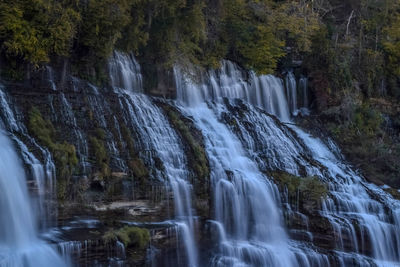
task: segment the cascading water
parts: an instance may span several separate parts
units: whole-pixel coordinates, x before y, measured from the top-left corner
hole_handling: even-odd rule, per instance
[[[309,108],[309,98],[308,85],[308,81],[307,77],[304,77],[304,76],[299,79],[299,85],[300,91],[302,95],[302,108]]]
[[[23,124],[19,124],[15,118],[14,114],[8,103],[8,99],[3,91],[5,89],[0,86],[0,117],[2,117],[7,130],[12,133],[17,132],[31,143],[34,148],[40,151],[45,162],[44,166],[31,152],[30,152],[25,143],[23,143],[14,133],[11,138],[15,141],[24,163],[29,167],[29,173],[33,183],[36,194],[37,204],[36,208],[39,210],[38,214],[41,219],[39,225],[41,229],[45,229],[48,223],[52,218],[53,207],[50,200],[53,196],[55,185],[54,175],[55,171],[55,167],[49,152],[38,145],[35,140],[28,135]]]
[[[139,129],[142,138],[148,146],[146,150],[154,151],[159,157],[163,163],[166,175],[168,179],[174,195],[175,213],[180,235],[182,236],[188,259],[188,266],[197,266],[197,255],[194,237],[195,220],[193,216],[191,200],[192,195],[191,193],[192,189],[190,184],[187,180],[188,172],[185,167],[187,166],[185,155],[179,140],[174,130],[170,125],[160,109],[154,105],[146,95],[132,94],[128,92],[127,95],[126,104],[129,108],[130,117],[135,128]]]
[[[301,114],[310,104],[306,78],[300,78],[298,88],[293,74],[289,72],[283,80],[271,75],[258,76],[254,73],[246,73],[231,62],[223,61],[221,69],[203,74],[199,84],[194,83],[175,69],[178,94],[176,107],[194,123],[203,135],[211,172],[213,218],[208,222],[217,240],[215,247],[207,247],[197,242],[197,221],[192,205],[192,187],[188,177],[192,177],[187,166],[189,160],[179,136],[153,98],[137,93],[142,91],[140,67],[132,56],[116,53],[110,60],[109,71],[114,92],[109,92],[110,102],[103,95],[104,90],[72,78],[73,92],[85,93],[85,101],[77,101],[72,93],[64,89],[58,90],[49,70],[46,77],[55,89],[49,97],[56,108],[52,120],[63,123],[72,128],[71,135],[84,167],[88,154],[84,128],[80,128],[82,117],[76,105],[88,105],[99,127],[106,130],[108,151],[115,157],[113,165],[124,171],[126,163],[118,163],[119,153],[124,153],[116,144],[123,139],[120,128],[127,126],[135,138],[135,148],[146,166],[150,166],[151,177],[170,186],[174,199],[175,219],[164,223],[172,226],[170,240],[179,239],[176,255],[168,251],[169,258],[164,263],[171,266],[358,266],[397,266],[400,261],[400,204],[379,187],[368,183],[345,163],[339,151],[331,141],[324,142],[311,136],[289,122],[298,109]],[[37,207],[33,198],[29,198],[22,163],[27,167],[29,190],[38,200],[38,214],[43,219],[49,214],[44,197],[54,186],[54,167],[49,152],[38,145],[28,134],[17,113],[18,109],[8,105],[9,100],[1,87],[0,90],[0,145],[0,224],[0,266],[64,266],[70,263],[70,254],[88,253],[86,242],[76,241],[57,244],[65,259],[61,259],[53,249],[38,237],[37,228],[44,230],[43,226],[36,225],[32,207]],[[301,177],[312,176],[328,186],[329,194],[311,214],[299,203],[299,192],[294,201],[285,187],[280,193],[275,183],[274,171],[282,171]],[[123,246],[117,243],[119,254],[108,262],[113,266],[126,264]],[[28,148],[39,153],[46,164],[41,164]],[[325,225],[322,233],[315,229],[315,222]],[[122,114],[112,114],[112,110],[120,110]],[[115,128],[113,134],[107,128]],[[162,102],[163,107],[170,102]],[[110,103],[118,103],[116,108]],[[19,161],[17,151],[22,156]],[[54,109],[51,101],[50,110]]]
[[[2,215],[0,218],[1,225],[0,230],[0,266],[9,266],[13,267],[26,266],[30,267],[45,266],[51,267],[56,266],[65,266],[65,264],[53,249],[48,245],[37,238],[34,216],[31,211],[31,207],[26,186],[26,180],[22,165],[11,143],[4,130],[0,130],[0,211]]]
[[[286,94],[288,101],[290,111],[292,115],[296,116],[298,113],[297,96],[297,92],[296,79],[293,73],[294,72],[289,71],[286,76],[285,79],[286,90]]]
[[[142,78],[140,66],[137,62],[133,55],[128,55],[115,51],[112,57],[109,61],[109,72],[111,83],[114,88],[118,87],[134,92],[142,92]]]
[[[0,212],[3,216],[0,216],[0,266],[20,267],[21,266],[33,267],[38,266],[67,266],[53,248],[38,238],[36,218],[32,211],[32,208],[38,208],[38,215],[41,219],[40,223],[41,229],[45,230],[45,225],[49,218],[51,212],[52,206],[46,203],[46,196],[52,197],[52,193],[54,188],[54,165],[48,152],[37,145],[35,141],[27,135],[23,125],[19,125],[10,107],[2,86],[0,86],[0,135]],[[28,194],[26,183],[26,178],[23,166],[12,143],[12,139],[14,140],[25,164],[30,168],[30,175],[35,185],[38,205],[36,206]],[[12,133],[17,131],[36,147],[42,154],[46,162],[43,166],[28,149],[24,143]]]
[[[225,61],[221,70],[208,73],[202,84],[195,84],[175,70],[178,93],[178,102],[183,113],[194,118],[196,124],[202,131],[206,141],[206,147],[212,169],[211,176],[214,190],[215,210],[215,225],[219,232],[219,252],[211,263],[215,265],[230,266],[241,265],[262,266],[395,266],[400,260],[399,203],[377,186],[367,183],[344,163],[337,148],[329,141],[329,148],[318,139],[312,137],[293,125],[284,126],[261,111],[246,104],[236,108],[237,114],[232,114],[235,104],[220,97],[240,98],[273,114],[286,121],[285,117],[249,97],[257,92],[254,88],[246,84],[243,73]],[[333,230],[332,236],[335,240],[336,248],[329,252],[313,246],[313,235],[309,232],[308,217],[295,210],[290,212],[300,217],[304,225],[304,230],[308,238],[300,243],[289,240],[283,229],[278,192],[276,188],[258,169],[267,171],[276,169],[297,175],[317,176],[329,185],[330,194],[323,202],[320,216],[327,218]],[[264,92],[273,91],[284,92],[282,81],[275,83],[281,87],[270,89],[267,78],[262,86]],[[290,110],[288,104],[275,110]],[[289,79],[291,88],[296,88],[294,81]],[[248,83],[263,79],[252,77]],[[276,103],[287,103],[286,99],[279,99]],[[205,102],[212,99],[216,102]],[[276,256],[280,259],[274,262]],[[282,192],[283,199],[286,192]],[[278,246],[278,252],[274,250]]]
[[[277,116],[283,121],[290,121],[290,111],[288,107],[282,80],[271,75],[264,75],[258,76],[252,72],[248,75],[234,64],[229,61],[223,61],[220,69],[215,71],[210,71],[205,79],[196,87],[197,93],[193,95],[184,90],[179,91],[180,97],[183,102],[190,105],[209,100],[216,100],[224,97],[229,98],[240,98]],[[179,83],[182,81],[175,81]]]
[[[144,146],[144,151],[153,151],[163,163],[163,170],[158,171],[159,180],[164,180],[163,177],[167,178],[171,187],[174,198],[176,222],[175,223],[179,229],[178,233],[183,242],[186,253],[187,262],[182,265],[193,266],[198,266],[198,260],[196,244],[194,239],[196,224],[193,213],[191,200],[192,196],[192,187],[188,180],[187,160],[180,141],[175,131],[170,125],[160,108],[153,104],[151,98],[145,95],[136,93],[142,91],[140,68],[132,57],[117,53],[116,52],[110,62],[110,75],[114,76],[111,80],[113,86],[116,91],[120,88],[125,88],[120,92],[122,104],[128,115],[130,125],[139,132],[140,138]]]
[[[183,112],[194,118],[197,127],[201,129],[206,141],[206,149],[211,162],[211,180],[214,191],[215,213],[215,224],[219,234],[219,251],[212,261],[212,265],[221,266],[297,266],[299,262],[304,266],[317,263],[321,264],[326,263],[326,258],[316,255],[306,254],[290,245],[282,223],[282,215],[280,209],[279,193],[276,186],[268,180],[265,175],[261,173],[256,163],[248,156],[241,143],[228,128],[217,119],[224,112],[222,104],[204,103],[204,86],[196,86],[183,76],[178,69],[174,69],[177,83],[178,96],[185,96],[188,102],[178,97]],[[219,90],[225,93],[230,89],[226,87]],[[230,81],[234,89],[235,81]],[[212,85],[213,90],[217,90],[216,85]]]

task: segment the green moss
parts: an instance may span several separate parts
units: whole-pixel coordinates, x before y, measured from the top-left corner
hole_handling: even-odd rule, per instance
[[[130,160],[129,165],[129,166],[135,177],[140,178],[148,177],[149,175],[148,171],[142,160],[139,158],[134,158]]]
[[[137,154],[135,150],[134,141],[130,134],[129,130],[125,124],[121,124],[120,129],[121,127],[121,134],[124,140],[127,145],[128,150],[130,155],[133,156]]]
[[[321,199],[326,197],[328,192],[326,185],[321,182],[318,178],[319,177],[312,176],[314,177],[310,177],[300,178],[300,183],[298,188],[304,200],[308,200],[315,201],[319,202]]]
[[[396,188],[400,187],[400,181],[398,178],[400,174],[400,147],[397,136],[393,134],[396,121],[391,118],[397,118],[397,105],[381,99],[374,100],[366,101],[362,104],[355,105],[353,113],[346,113],[349,118],[345,119],[340,117],[341,110],[339,109],[329,116],[324,120],[329,121],[326,125],[344,153],[346,157],[352,164],[361,169],[364,177],[369,181],[379,185],[386,184]],[[342,119],[333,120],[332,117],[337,117]]]
[[[104,130],[100,128],[97,128],[94,130],[95,136],[91,136],[89,137],[89,141],[91,152],[91,154],[94,159],[96,166],[100,173],[100,178],[104,179],[105,178],[110,177],[111,173],[111,171],[109,167],[109,164],[110,160],[104,143],[105,138],[105,134]]]
[[[50,121],[43,118],[41,113],[36,107],[32,107],[29,113],[28,131],[38,140],[40,144],[45,146],[49,149],[53,156],[56,164],[56,169],[58,181],[57,186],[57,191],[58,199],[63,200],[66,198],[69,180],[78,162],[75,147],[65,141],[61,143],[56,141],[56,132],[54,127]]]
[[[127,146],[130,158],[128,166],[129,166],[131,173],[134,177],[138,179],[140,186],[144,186],[147,178],[149,177],[149,171],[141,158],[135,149],[135,144],[133,139],[129,130],[125,124],[121,124],[120,129],[121,127],[121,134]]]
[[[288,189],[289,197],[294,198],[292,199],[297,199],[297,194],[300,194],[300,198],[304,201],[311,201],[316,203],[320,203],[321,198],[326,198],[328,191],[326,185],[319,180],[318,177],[299,177],[282,171],[272,172],[271,175],[273,178],[281,187],[285,187]]]
[[[106,232],[102,237],[103,241],[107,244],[111,244],[117,241],[118,239],[117,232],[113,230],[110,230]]]
[[[392,195],[392,197],[398,200],[400,200],[400,193],[399,191],[395,189],[390,187],[391,188],[387,188],[383,190],[385,191],[391,195]]]
[[[42,144],[50,148],[53,148],[55,144],[53,141],[54,135],[55,130],[52,124],[49,120],[44,120],[40,112],[36,107],[32,107],[29,113],[29,129],[35,136],[39,141]]]
[[[275,172],[271,174],[271,175],[276,182],[280,185],[282,186],[286,186],[290,195],[296,194],[297,191],[300,185],[300,177],[295,176],[285,172]]]
[[[191,133],[189,128],[185,122],[181,120],[177,112],[167,107],[167,112],[171,122],[175,129],[180,133],[187,143],[191,149],[194,157],[193,164],[194,171],[195,171],[199,178],[203,179],[207,179],[209,175],[209,168],[205,150],[199,142],[195,139]]]
[[[125,247],[131,247],[142,250],[146,248],[150,241],[150,234],[148,230],[142,228],[130,226],[125,226],[117,230],[111,230],[107,232],[103,235],[103,239],[105,243],[110,243],[114,242],[118,240],[123,243],[124,243]]]

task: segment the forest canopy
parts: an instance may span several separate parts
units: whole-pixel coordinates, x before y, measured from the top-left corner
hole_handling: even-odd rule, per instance
[[[313,12],[308,2],[263,0],[259,1],[229,0],[206,1],[202,0],[90,0],[86,1],[72,0],[1,0],[0,5],[0,38],[2,51],[7,57],[19,59],[37,66],[48,62],[54,56],[83,58],[87,62],[96,61],[108,58],[115,48],[147,57],[159,63],[170,65],[183,58],[191,63],[207,66],[217,66],[221,59],[228,58],[261,73],[269,73],[275,70],[279,60],[286,55],[286,43],[292,45],[297,51],[301,52],[310,50],[311,35],[320,27],[319,15]]]

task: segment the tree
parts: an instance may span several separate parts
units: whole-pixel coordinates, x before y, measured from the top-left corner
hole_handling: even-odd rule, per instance
[[[78,49],[84,50],[80,52],[90,61],[101,59],[107,59],[111,54],[117,42],[122,36],[122,32],[124,28],[131,21],[130,10],[132,4],[132,0],[90,0],[80,6],[80,10],[82,18],[77,44]]]
[[[33,1],[23,0],[3,0],[0,4],[0,39],[2,44],[1,49],[9,56],[20,58],[37,66],[40,63],[49,61],[49,57],[53,54],[57,55],[68,56],[73,38],[76,32],[76,26],[79,20],[79,14],[69,7],[64,7],[61,2],[53,0],[37,0]]]
[[[383,42],[384,51],[386,52],[389,65],[390,72],[391,72],[395,75],[400,76],[400,16],[397,16],[391,24],[387,26],[384,30],[386,34],[386,38]]]

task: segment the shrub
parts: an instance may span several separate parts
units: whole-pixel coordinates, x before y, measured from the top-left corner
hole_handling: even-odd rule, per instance
[[[143,228],[136,227],[130,226],[125,226],[117,230],[111,230],[107,232],[103,235],[103,239],[105,243],[110,243],[114,242],[118,240],[123,243],[126,247],[130,247],[142,250],[146,248],[150,241],[150,234],[148,230]]]

